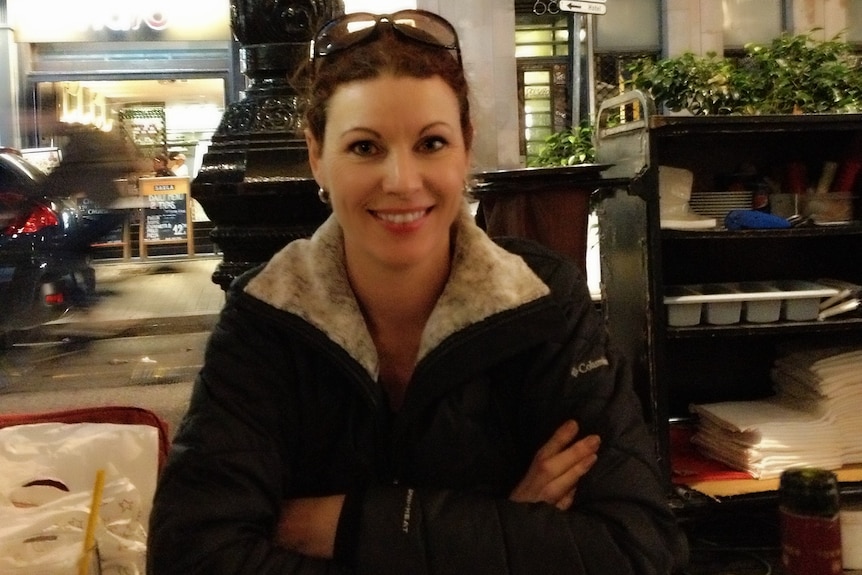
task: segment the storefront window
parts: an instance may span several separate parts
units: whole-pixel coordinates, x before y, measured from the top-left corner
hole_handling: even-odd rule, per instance
[[[568,124],[569,48],[569,31],[568,16],[537,16],[533,14],[519,14],[516,18],[515,36],[521,132],[520,143],[521,154],[527,163],[540,152],[547,137]]]
[[[544,18],[518,17],[515,30],[516,58],[566,56],[568,52],[568,26],[566,17],[549,20]]]
[[[225,105],[224,97],[225,89],[223,78],[197,78],[193,79],[110,80],[87,80],[37,83],[36,88],[40,103],[38,117],[47,119],[46,134],[50,136],[51,110],[56,110],[60,122],[90,124],[107,131],[114,129],[122,130],[134,143],[145,156],[150,157],[160,152],[180,152],[186,156],[187,164],[193,175],[207,146],[219,124]]]

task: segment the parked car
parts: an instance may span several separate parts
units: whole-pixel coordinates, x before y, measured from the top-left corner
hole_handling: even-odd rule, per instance
[[[75,198],[57,191],[57,186],[46,187],[47,175],[28,162],[17,150],[0,147],[0,341],[4,341],[10,332],[32,328],[62,316],[73,306],[84,304],[95,295],[95,274],[90,262],[90,245],[120,224],[124,214],[115,212],[83,213]]]

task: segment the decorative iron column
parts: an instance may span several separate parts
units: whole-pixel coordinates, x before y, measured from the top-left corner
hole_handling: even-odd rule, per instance
[[[291,240],[309,236],[329,214],[329,208],[319,201],[316,186],[308,166],[308,152],[302,132],[303,92],[307,79],[301,72],[309,56],[311,38],[320,24],[344,11],[341,0],[231,0],[231,23],[234,35],[239,42],[242,71],[249,81],[243,99],[228,106],[191,187],[191,193],[215,225],[210,237],[223,253],[222,260],[213,275],[213,281],[226,290],[235,277],[269,258]]]

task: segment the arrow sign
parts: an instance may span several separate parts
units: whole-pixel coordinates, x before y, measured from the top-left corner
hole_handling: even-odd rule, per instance
[[[558,3],[560,10],[580,13],[601,15],[606,13],[606,9],[605,0],[586,1],[562,0]]]

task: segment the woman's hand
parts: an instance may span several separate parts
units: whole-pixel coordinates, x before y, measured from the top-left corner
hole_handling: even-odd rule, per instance
[[[337,526],[344,500],[344,495],[335,495],[331,496],[290,499],[283,503],[277,528],[276,541],[280,545],[303,555],[326,559],[332,559]]]
[[[579,429],[577,422],[570,420],[561,425],[547,442],[537,452],[525,476],[511,493],[509,499],[518,502],[544,502],[554,505],[561,510],[566,510],[572,505],[577,482],[593,465],[597,459],[597,454],[600,444],[600,438],[596,435],[587,436],[573,443]]]
[[[538,450],[525,476],[511,493],[509,499],[518,502],[547,502],[562,510],[568,509],[572,503],[577,482],[595,463],[600,442],[598,435],[591,435],[573,443],[579,428],[575,421],[570,420],[560,426],[546,444]],[[304,555],[326,559],[332,559],[337,526],[344,500],[344,494],[322,497],[300,498],[288,500],[283,503],[277,529],[276,539],[278,544]]]

